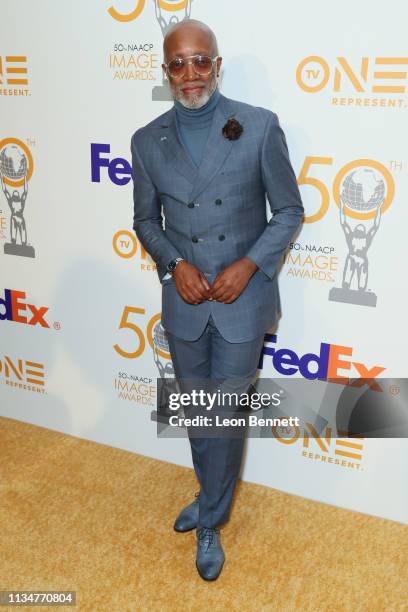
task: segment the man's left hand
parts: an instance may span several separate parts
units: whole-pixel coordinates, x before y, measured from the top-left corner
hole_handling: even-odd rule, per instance
[[[211,287],[211,299],[225,303],[231,303],[239,296],[248,283],[252,276],[258,268],[256,264],[251,259],[244,257],[228,266],[217,275]]]

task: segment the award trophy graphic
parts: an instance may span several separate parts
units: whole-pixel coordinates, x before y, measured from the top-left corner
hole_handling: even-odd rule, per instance
[[[329,293],[329,300],[334,301],[359,305],[375,307],[377,303],[377,298],[376,294],[367,289],[369,265],[367,253],[380,224],[381,208],[385,198],[385,183],[382,177],[370,168],[358,168],[347,175],[343,181],[340,200],[340,223],[344,233],[348,250],[343,272],[342,286],[332,288]],[[346,215],[346,207],[353,211],[364,212],[377,211],[370,227],[365,223],[358,223],[353,227],[348,221]]]
[[[27,243],[27,232],[24,214],[28,190],[28,182],[27,178],[28,168],[27,158],[23,151],[17,145],[8,145],[1,150],[0,155],[0,172],[1,186],[11,212],[10,223],[10,236],[11,242],[4,243],[4,253],[10,255],[15,255],[34,258],[36,253],[33,247]],[[21,179],[25,180],[22,193],[12,184],[21,181]],[[7,184],[12,186],[14,189],[8,189]]]
[[[155,5],[155,11],[156,17],[161,29],[163,37],[173,25],[190,17],[192,0],[153,0]],[[162,85],[153,87],[152,92],[152,101],[172,101],[172,97],[168,85],[167,80],[163,74],[162,76]],[[172,13],[170,19],[166,20],[165,17],[164,11]]]
[[[151,420],[167,424],[170,415],[175,413],[169,409],[169,395],[172,393],[180,393],[178,384],[175,378],[174,370],[172,362],[165,355],[169,354],[169,346],[165,331],[160,321],[158,321],[153,328],[153,350],[154,360],[159,372],[159,376],[161,380],[158,380],[157,389],[157,410],[152,411],[151,416]]]

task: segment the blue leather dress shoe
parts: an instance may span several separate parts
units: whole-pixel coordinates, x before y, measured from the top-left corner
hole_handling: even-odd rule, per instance
[[[220,541],[220,532],[218,528],[210,528],[202,527],[197,530],[197,551],[196,564],[198,572],[203,579],[209,581],[216,580],[220,574],[225,560],[225,556]]]
[[[197,527],[198,520],[199,516],[199,493],[195,494],[196,499],[189,505],[183,509],[177,518],[174,524],[174,530],[178,532],[187,532]]]

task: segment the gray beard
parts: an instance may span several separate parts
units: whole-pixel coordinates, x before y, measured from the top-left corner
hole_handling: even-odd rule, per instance
[[[199,96],[195,95],[188,101],[185,96],[181,90],[176,91],[171,88],[171,92],[174,99],[178,101],[185,107],[191,109],[198,109],[205,105],[208,101],[212,94],[215,90],[217,86],[218,80],[215,74],[210,82],[209,87],[206,91]]]

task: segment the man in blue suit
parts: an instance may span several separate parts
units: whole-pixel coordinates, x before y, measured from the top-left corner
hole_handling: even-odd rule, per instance
[[[302,221],[303,209],[295,175],[290,162],[285,137],[275,113],[227,98],[219,92],[218,79],[222,59],[218,54],[217,38],[209,27],[197,20],[183,20],[168,31],[163,43],[164,68],[175,103],[170,110],[135,132],[131,141],[134,187],[134,229],[139,240],[155,261],[162,288],[162,323],[166,331],[175,372],[179,380],[196,379],[229,380],[237,393],[247,391],[255,376],[265,332],[276,322],[281,313],[277,274],[277,267],[284,251]],[[200,486],[199,496],[178,515],[174,528],[181,533],[196,528],[197,540],[196,566],[202,578],[212,581],[219,576],[225,559],[218,528],[229,518],[231,503],[241,464],[244,437],[190,437],[193,463]],[[267,222],[266,195],[273,215]]]

